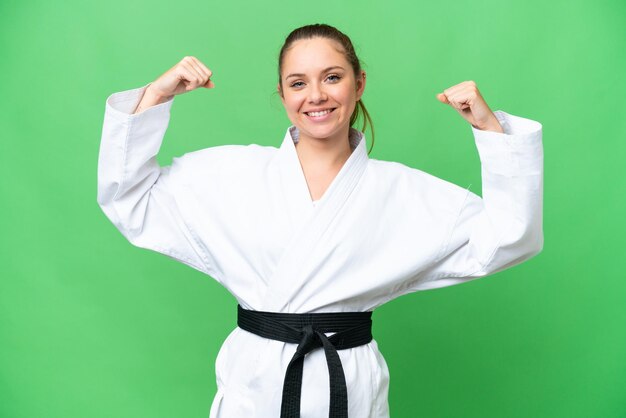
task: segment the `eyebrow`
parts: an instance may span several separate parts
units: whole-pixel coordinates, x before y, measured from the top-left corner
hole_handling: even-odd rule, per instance
[[[327,72],[334,69],[340,69],[345,71],[345,69],[343,67],[339,66],[332,66],[323,70],[323,72]],[[288,79],[292,77],[304,77],[305,75],[306,74],[298,73],[291,73],[293,74],[290,74],[284,79]]]

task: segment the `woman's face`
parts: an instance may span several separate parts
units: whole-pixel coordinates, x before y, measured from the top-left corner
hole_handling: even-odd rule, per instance
[[[288,118],[299,129],[301,137],[329,140],[347,140],[351,116],[358,101],[362,96],[365,85],[365,74],[363,71],[356,80],[351,66],[341,51],[341,47],[336,41],[320,37],[295,41],[283,58],[281,79],[283,88],[278,87]]]

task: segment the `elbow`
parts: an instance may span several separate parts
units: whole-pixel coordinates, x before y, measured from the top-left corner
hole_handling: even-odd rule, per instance
[[[501,241],[492,255],[489,261],[485,265],[484,269],[486,273],[494,273],[511,267],[517,265],[534,257],[542,251],[544,242],[542,228],[533,229],[525,229],[523,233],[515,235],[515,237],[507,241]]]
[[[528,252],[526,258],[527,260],[539,254],[543,250],[544,242],[544,237],[543,232],[541,229],[535,233],[533,239],[529,241],[528,248]]]
[[[508,253],[508,258],[511,260],[505,264],[514,265],[530,259],[536,256],[543,250],[544,240],[543,232],[541,228],[531,228],[525,230],[523,234],[519,235],[518,238],[502,248],[503,252]]]
[[[117,183],[106,184],[102,182],[98,182],[97,195],[97,203],[106,216],[118,229],[122,230],[122,225],[120,214],[116,203],[116,198],[119,188]]]
[[[114,201],[114,198],[118,188],[117,184],[103,182],[99,177],[97,187],[97,193],[96,200],[98,205],[108,218],[115,224],[117,217],[115,213],[113,205]]]
[[[102,188],[99,184],[97,195],[97,203],[105,215],[122,234],[126,238],[133,244],[137,237],[141,234],[146,216],[147,202],[149,194],[140,199],[128,199],[125,195],[120,196],[119,189],[116,183]]]
[[[538,230],[535,249],[535,253],[533,254],[537,254],[539,253],[543,250],[544,244],[544,237],[543,230],[541,229]]]
[[[100,207],[104,210],[106,206],[110,205],[113,202],[118,189],[119,189],[119,185],[117,183],[105,184],[101,182],[98,182],[97,193],[97,202]]]
[[[529,259],[537,255],[543,250],[544,242],[544,237],[541,219],[540,218],[535,221],[527,224],[521,230],[522,234],[519,234],[516,245],[524,255],[523,259]]]

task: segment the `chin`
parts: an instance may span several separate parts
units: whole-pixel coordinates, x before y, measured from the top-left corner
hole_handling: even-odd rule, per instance
[[[332,137],[338,134],[338,131],[320,130],[300,130],[301,134],[303,134],[309,137],[317,139],[327,139]]]
[[[301,124],[299,125],[295,125],[299,128],[300,133],[312,138],[321,139],[326,139],[331,138],[340,134],[345,131],[349,131],[349,127],[343,126],[330,126],[326,127],[322,126],[314,126],[312,127],[308,124]]]

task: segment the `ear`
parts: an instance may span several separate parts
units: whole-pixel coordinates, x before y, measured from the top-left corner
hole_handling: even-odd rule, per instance
[[[365,87],[366,83],[366,75],[365,71],[361,71],[361,75],[357,78],[356,83],[357,90],[356,91],[356,95],[357,101],[360,100],[364,92]]]
[[[282,90],[280,86],[280,83],[277,83],[277,91],[280,97],[281,97],[281,100],[284,104],[284,98]]]

